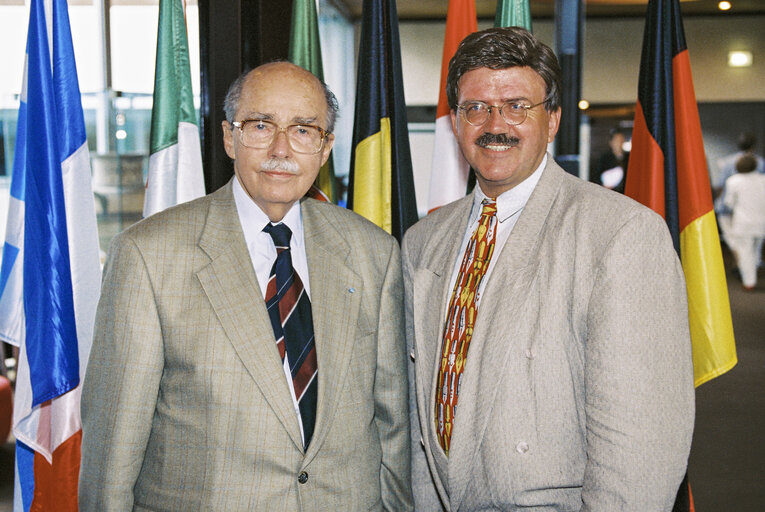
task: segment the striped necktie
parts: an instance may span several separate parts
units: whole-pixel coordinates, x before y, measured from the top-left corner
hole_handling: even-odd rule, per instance
[[[457,401],[478,307],[476,296],[493,254],[495,244],[497,221],[496,214],[497,208],[495,200],[485,198],[477,227],[467,245],[458,273],[447,311],[443,336],[442,355],[436,390],[436,408],[435,415],[437,434],[440,445],[448,456],[457,405]]]
[[[297,273],[292,264],[290,246],[291,231],[284,223],[273,225],[269,223],[264,229],[272,238],[277,250],[277,258],[272,268],[266,290],[266,304],[280,355],[283,361],[287,356],[295,395],[298,402],[303,429],[304,449],[309,445],[315,425],[318,379],[317,360],[314,339],[311,306],[309,298]]]

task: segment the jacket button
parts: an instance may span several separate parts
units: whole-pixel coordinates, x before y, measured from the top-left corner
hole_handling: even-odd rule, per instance
[[[525,442],[523,441],[518,443],[516,447],[516,451],[521,454],[522,454],[526,453],[529,449],[529,445]]]
[[[534,359],[534,355],[533,351],[529,348],[527,348],[525,352],[525,354],[526,358],[531,360]]]
[[[298,479],[299,483],[303,484],[307,482],[308,480],[308,474],[304,471],[299,474]]]

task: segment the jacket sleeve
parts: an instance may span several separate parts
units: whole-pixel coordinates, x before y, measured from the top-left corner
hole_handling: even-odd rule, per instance
[[[390,238],[391,246],[388,264],[382,285],[378,323],[378,351],[374,390],[375,402],[375,420],[380,438],[382,450],[382,461],[380,473],[381,493],[384,509],[390,511],[413,511],[410,469],[408,398],[406,356],[404,339],[403,298],[403,289],[399,248],[394,239]]]
[[[585,352],[585,395],[587,459],[582,492],[583,511],[670,511],[687,466],[694,420],[694,387],[686,292],[683,272],[665,225],[659,216],[646,210],[639,212],[618,230],[607,246],[597,269],[587,315],[587,338]]]
[[[151,428],[163,366],[163,352],[160,322],[147,269],[138,249],[131,240],[119,236],[114,239],[105,268],[101,295],[98,307],[92,347],[81,397],[82,437],[79,500],[80,511],[128,511],[133,509],[133,489],[139,474]]]

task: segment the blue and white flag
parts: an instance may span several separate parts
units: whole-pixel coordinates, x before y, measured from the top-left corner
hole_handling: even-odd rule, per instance
[[[66,0],[31,0],[25,69],[19,112],[9,211],[0,278],[0,338],[20,347],[15,396],[13,430],[16,440],[16,478],[14,510],[27,512],[34,501],[35,508],[60,511],[77,510],[77,484],[79,472],[81,428],[79,411],[80,385],[87,364],[100,285],[100,267],[97,230],[86,134],[70,29]]]

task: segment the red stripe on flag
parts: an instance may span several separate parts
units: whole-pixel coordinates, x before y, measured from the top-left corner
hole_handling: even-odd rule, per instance
[[[648,129],[641,104],[637,103],[633,129],[632,142],[633,148],[641,148],[641,151],[633,151],[630,155],[627,177],[625,184],[625,194],[650,208],[665,218],[665,193],[664,170],[664,155],[660,147]]]
[[[713,210],[713,204],[699,117],[692,79],[688,51],[684,50],[673,57],[673,69],[676,142],[679,221],[681,233],[692,221]]]
[[[44,512],[48,511],[67,512],[78,512],[78,501],[77,497],[80,462],[80,453],[82,431],[79,430],[55,449],[52,455],[53,465],[49,464],[43,456],[38,453],[34,454],[34,463],[35,485],[33,501],[30,507],[30,512]]]

